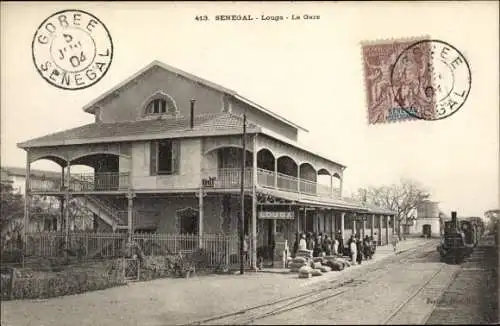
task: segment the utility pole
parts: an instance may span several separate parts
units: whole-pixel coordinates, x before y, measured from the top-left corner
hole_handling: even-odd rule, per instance
[[[244,193],[245,169],[246,157],[246,113],[244,113],[243,118],[243,126],[242,151],[241,174],[241,187],[240,192],[241,202],[241,206],[239,222],[240,238],[240,274],[243,275],[244,273],[244,224],[245,210],[244,206],[245,202]]]

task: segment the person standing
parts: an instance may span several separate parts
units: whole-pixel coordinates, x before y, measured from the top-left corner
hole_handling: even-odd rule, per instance
[[[393,236],[392,241],[393,249],[395,253],[397,250],[398,238],[397,236]]]
[[[332,252],[332,240],[327,236],[329,235],[325,235],[324,237],[323,244],[323,252],[325,252],[326,256],[330,256]]]
[[[361,264],[363,259],[363,243],[361,239],[359,233],[356,237],[356,253],[357,251],[356,262],[359,264]]]
[[[332,251],[333,255],[339,255],[339,241],[336,236],[335,238],[334,236],[333,242],[333,246]]]
[[[307,249],[307,245],[306,238],[305,234],[301,233],[303,234],[300,234],[300,239],[298,245],[298,250],[305,250]]]
[[[351,261],[353,264],[356,263],[357,259],[357,249],[356,242],[352,236],[351,237],[348,242],[349,249],[350,251]]]

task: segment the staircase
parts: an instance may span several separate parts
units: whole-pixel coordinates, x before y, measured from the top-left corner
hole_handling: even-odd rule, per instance
[[[120,229],[127,229],[127,220],[123,218],[124,215],[122,210],[110,202],[108,201],[93,195],[85,195],[77,200],[83,205],[89,209],[106,223],[112,227],[113,231]]]

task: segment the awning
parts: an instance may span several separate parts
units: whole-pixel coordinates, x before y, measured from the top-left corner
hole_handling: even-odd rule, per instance
[[[275,189],[261,187],[257,187],[257,191],[260,193],[272,196],[278,198],[290,201],[292,202],[287,205],[301,205],[309,207],[329,209],[333,209],[356,212],[368,212],[368,209],[356,204],[345,201],[341,199],[330,198],[326,197],[319,197],[290,192],[283,191]]]

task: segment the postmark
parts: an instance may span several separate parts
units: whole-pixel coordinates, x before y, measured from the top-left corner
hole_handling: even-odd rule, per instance
[[[86,88],[95,84],[104,77],[110,67],[113,57],[113,44],[111,36],[106,26],[95,16],[82,10],[70,9],[55,13],[43,21],[35,32],[32,43],[33,62],[38,72],[47,82],[56,87],[67,90],[77,90]]]
[[[427,37],[366,43],[362,44],[367,102],[368,118],[369,124],[396,122],[411,120],[437,120],[445,118],[456,112],[464,103],[470,91],[470,71],[467,61],[460,52],[450,45],[441,41],[431,40]]]
[[[471,72],[467,61],[460,51],[451,45],[441,40],[422,40],[411,45],[400,53],[394,65],[391,78],[396,101],[407,113],[419,119],[428,120],[439,120],[450,116],[458,111],[464,104],[469,94],[471,85]]]

